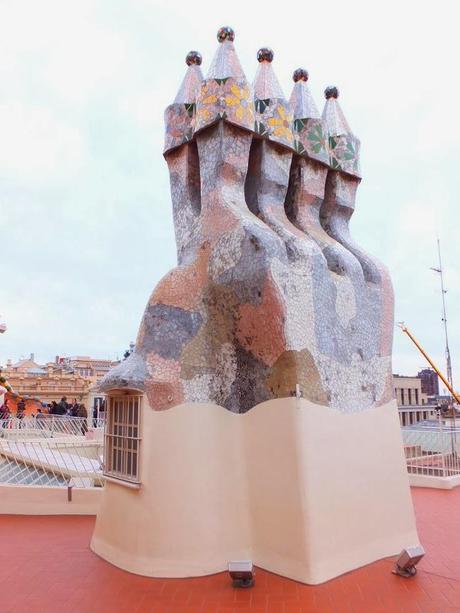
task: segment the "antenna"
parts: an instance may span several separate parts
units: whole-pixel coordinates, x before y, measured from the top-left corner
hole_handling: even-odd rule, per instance
[[[444,334],[446,341],[446,347],[445,351],[446,357],[446,368],[447,380],[450,385],[452,408],[452,424],[455,430],[456,427],[455,422],[455,415],[454,396],[457,401],[457,396],[454,391],[454,385],[452,379],[452,363],[450,358],[449,339],[447,332],[446,298],[447,291],[444,286],[444,271],[442,267],[441,252],[441,242],[438,235],[437,239],[438,246],[438,256],[439,268],[432,268],[431,270],[438,273],[441,281],[442,312],[442,322],[444,326]]]
[[[452,388],[453,388],[452,368],[448,337],[448,332],[446,310],[446,300],[445,296],[447,292],[444,285],[444,279],[441,255],[440,240],[441,239],[437,238],[438,255],[439,267],[430,269],[438,273],[440,277],[442,304],[442,319],[445,336],[445,346],[446,370],[447,378]]]

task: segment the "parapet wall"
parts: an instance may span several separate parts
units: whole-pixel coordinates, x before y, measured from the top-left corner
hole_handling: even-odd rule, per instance
[[[71,500],[68,499],[68,489],[64,487],[55,487],[10,485],[0,484],[0,514],[35,515],[96,515],[98,511],[104,488],[72,488]]]

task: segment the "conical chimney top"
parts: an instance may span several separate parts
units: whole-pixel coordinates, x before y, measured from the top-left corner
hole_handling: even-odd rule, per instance
[[[360,141],[352,132],[338,101],[339,91],[336,86],[328,86],[324,92],[326,100],[322,115],[328,133],[330,164],[333,169],[349,174],[356,177],[361,177],[359,162]]]
[[[289,147],[293,147],[292,116],[289,106],[272,66],[274,55],[273,51],[267,47],[262,47],[257,54],[257,59],[259,63],[253,85],[255,101],[255,110],[256,114],[255,129],[256,133],[263,137],[277,142]]]
[[[174,101],[175,104],[188,104],[195,103],[198,95],[203,78],[202,72],[200,67],[202,62],[202,57],[200,53],[196,51],[190,51],[186,57],[186,64],[188,68],[178,92]]]
[[[250,131],[254,131],[254,108],[252,92],[238,58],[233,43],[235,36],[232,28],[226,26],[219,29],[217,36],[219,45],[200,91],[197,101],[197,111],[195,127],[195,132],[204,129],[221,119]]]
[[[297,68],[293,73],[292,77],[294,82],[294,86],[290,98],[289,103],[293,116],[294,142],[294,147],[297,153],[303,156],[309,157],[318,161],[325,165],[329,165],[328,140],[328,135],[318,109],[309,88],[308,84],[309,74],[307,70],[303,68]]]
[[[229,77],[245,79],[244,72],[237,56],[233,42],[235,37],[233,29],[227,26],[218,29],[217,38],[220,44],[214,56],[205,79],[224,79]]]
[[[336,86],[328,86],[324,92],[326,100],[322,116],[326,123],[328,130],[330,136],[339,136],[352,133],[347,121],[338,101],[339,91]]]
[[[255,99],[263,100],[273,98],[284,99],[284,94],[272,67],[272,63],[274,56],[273,52],[269,47],[260,48],[257,54],[257,59],[259,63],[253,85]]]
[[[299,68],[294,71],[293,76],[294,86],[290,98],[290,104],[294,119],[303,119],[320,118],[320,114],[309,88],[308,83],[309,74],[304,68]]]
[[[200,53],[196,51],[190,51],[187,55],[185,61],[188,68],[173,103],[165,110],[165,125],[166,129],[164,153],[176,148],[191,140],[193,136],[195,119],[196,104],[196,100],[199,93],[203,77],[200,66],[202,62],[202,58]]]

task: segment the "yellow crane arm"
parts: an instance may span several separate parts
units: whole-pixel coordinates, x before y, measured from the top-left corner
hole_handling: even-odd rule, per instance
[[[460,404],[460,396],[456,393],[447,380],[428,355],[424,350],[420,344],[410,331],[402,322],[398,324],[402,331],[408,336],[438,375],[449,391],[458,404]]]

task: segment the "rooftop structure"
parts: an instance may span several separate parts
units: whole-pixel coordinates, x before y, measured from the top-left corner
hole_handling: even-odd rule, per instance
[[[257,54],[258,66],[252,85],[244,73],[234,46],[235,35],[231,28],[221,28],[218,35],[219,45],[204,79],[201,72],[202,58],[195,50],[186,55],[187,70],[177,95],[165,113],[166,132],[164,154],[169,167],[179,269],[172,270],[153,291],[142,320],[134,352],[101,382],[104,390],[127,388],[145,390],[153,410],[164,410],[183,402],[212,402],[240,414],[267,400],[292,396],[298,386],[305,399],[348,413],[388,402],[393,397],[390,378],[393,308],[391,282],[385,267],[354,244],[347,224],[354,211],[356,194],[360,180],[359,141],[352,131],[339,102],[337,87],[327,87],[325,106],[321,117],[307,86],[308,72],[299,68],[293,74],[294,86],[288,103],[273,69],[274,51],[262,47]],[[266,327],[273,331],[268,341]]]
[[[439,379],[437,374],[432,368],[426,368],[419,371],[417,375],[421,380],[422,391],[425,395],[430,396],[435,396],[439,395]]]
[[[341,108],[337,87],[326,87],[324,110],[320,116],[308,87],[306,69],[294,70],[292,92],[288,101],[274,72],[275,54],[268,46],[258,49],[255,80],[248,79],[238,59],[231,27],[219,29],[217,49],[202,80],[202,57],[196,50],[186,54],[186,73],[178,93],[165,113],[166,129],[164,155],[169,170],[178,264],[154,288],[142,317],[134,352],[104,377],[98,386],[108,394],[104,467],[107,479],[91,544],[94,552],[120,567],[145,576],[178,577],[210,574],[225,569],[229,559],[252,559],[256,565],[306,583],[318,583],[418,543],[391,375],[393,320],[393,291],[387,269],[353,242],[349,228],[360,180],[359,142]]]

